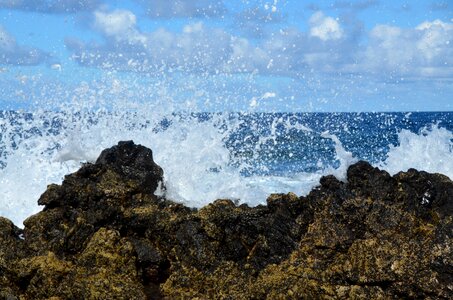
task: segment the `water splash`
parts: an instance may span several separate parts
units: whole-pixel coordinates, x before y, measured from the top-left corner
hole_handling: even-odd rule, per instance
[[[386,170],[392,174],[412,168],[434,173],[441,173],[453,179],[453,162],[452,158],[453,152],[453,132],[450,131],[437,125],[432,125],[421,129],[417,134],[408,130],[402,130],[398,135],[399,145],[395,146],[391,146],[386,160],[377,165]]]
[[[397,117],[388,115],[296,114],[233,113],[192,113],[162,109],[162,102],[147,104],[131,103],[125,95],[135,98],[134,90],[122,89],[117,101],[92,95],[91,87],[80,90],[74,105],[62,104],[59,110],[38,110],[34,113],[4,112],[0,118],[1,138],[0,146],[2,167],[0,171],[0,185],[2,192],[0,203],[0,215],[10,218],[19,226],[28,215],[38,212],[37,200],[48,184],[61,182],[64,176],[78,169],[82,162],[94,161],[102,150],[115,144],[121,140],[132,140],[153,150],[155,161],[164,168],[167,197],[190,206],[199,207],[219,198],[228,198],[252,205],[264,204],[268,194],[276,192],[285,193],[290,191],[300,195],[307,194],[323,175],[333,174],[344,181],[348,166],[358,159],[379,158],[383,155],[368,154],[382,151],[386,154],[383,159],[377,159],[372,163],[393,173],[412,167],[453,176],[451,160],[453,132],[437,125],[417,132],[405,130],[397,132],[419,115]],[[369,128],[362,125],[379,118],[383,119]],[[168,94],[159,92],[162,101],[172,101]],[[97,97],[101,98],[97,105],[91,101]],[[83,97],[91,98],[85,107]]]

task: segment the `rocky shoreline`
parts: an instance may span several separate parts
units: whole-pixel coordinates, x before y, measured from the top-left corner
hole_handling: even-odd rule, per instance
[[[346,184],[331,176],[322,177],[319,185],[303,198],[291,193],[270,195],[265,206],[236,205],[230,200],[220,199],[200,209],[192,209],[153,194],[164,174],[162,169],[153,162],[151,149],[128,142],[120,142],[117,146],[104,150],[95,164],[85,164],[76,172],[66,176],[61,185],[50,185],[38,202],[45,209],[24,221],[25,229],[19,229],[8,219],[0,217],[0,299],[387,299],[392,298],[453,299],[453,182],[446,176],[411,169],[392,176],[364,162],[359,162],[349,167]]]

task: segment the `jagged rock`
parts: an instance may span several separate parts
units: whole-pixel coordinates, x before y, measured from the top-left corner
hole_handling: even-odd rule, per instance
[[[127,142],[120,142],[117,146],[103,151],[96,163],[83,165],[80,170],[67,176],[61,185],[51,185],[38,201],[44,207],[43,211],[26,219],[23,232],[5,218],[0,218],[0,297],[11,299],[168,299],[194,298],[205,299],[305,299],[328,298],[340,299],[417,298],[448,299],[453,297],[453,182],[445,176],[412,170],[392,176],[362,161],[349,167],[347,183],[330,176],[322,177],[319,186],[304,198],[291,193],[269,195],[266,206],[248,207],[226,199],[217,200],[197,211],[153,194],[162,178],[162,170],[153,162],[151,150]]]
[[[162,181],[163,174],[163,170],[153,161],[152,152],[150,149],[140,145],[136,145],[131,141],[127,141],[123,142],[119,142],[117,146],[104,150],[96,161],[96,164],[110,166],[117,172],[126,178],[136,181],[143,192],[148,192],[153,193]]]
[[[23,255],[23,242],[20,237],[22,233],[20,229],[15,226],[10,220],[0,217],[0,299],[15,299],[15,295],[19,295],[20,292],[17,280],[15,276],[14,267],[14,262]]]

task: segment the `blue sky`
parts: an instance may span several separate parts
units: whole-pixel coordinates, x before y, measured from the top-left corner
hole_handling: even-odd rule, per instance
[[[76,95],[85,101],[104,103],[115,97],[126,97],[130,102],[154,101],[163,95],[185,107],[195,105],[202,110],[318,111],[400,111],[453,110],[453,2],[448,0],[406,1],[397,0],[317,1],[273,0],[260,1],[182,0],[141,0],[119,1],[85,0],[0,0],[0,109],[17,108],[32,109],[73,102]]]

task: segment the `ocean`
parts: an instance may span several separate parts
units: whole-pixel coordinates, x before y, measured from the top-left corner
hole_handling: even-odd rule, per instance
[[[121,140],[132,140],[153,150],[154,159],[165,171],[166,197],[193,207],[200,207],[219,198],[229,198],[241,203],[252,205],[264,204],[268,194],[294,192],[299,195],[307,194],[318,183],[321,175],[332,174],[345,181],[347,166],[359,160],[365,160],[393,174],[410,168],[441,173],[453,178],[453,112],[341,113],[204,113],[174,112],[165,114],[151,110],[115,111],[98,109],[89,111],[61,111],[39,110],[29,113],[18,111],[0,111],[0,215],[10,219],[20,227],[25,218],[41,209],[36,202],[49,183],[61,183],[65,174],[76,171],[82,163],[94,161],[102,150],[115,144]]]

